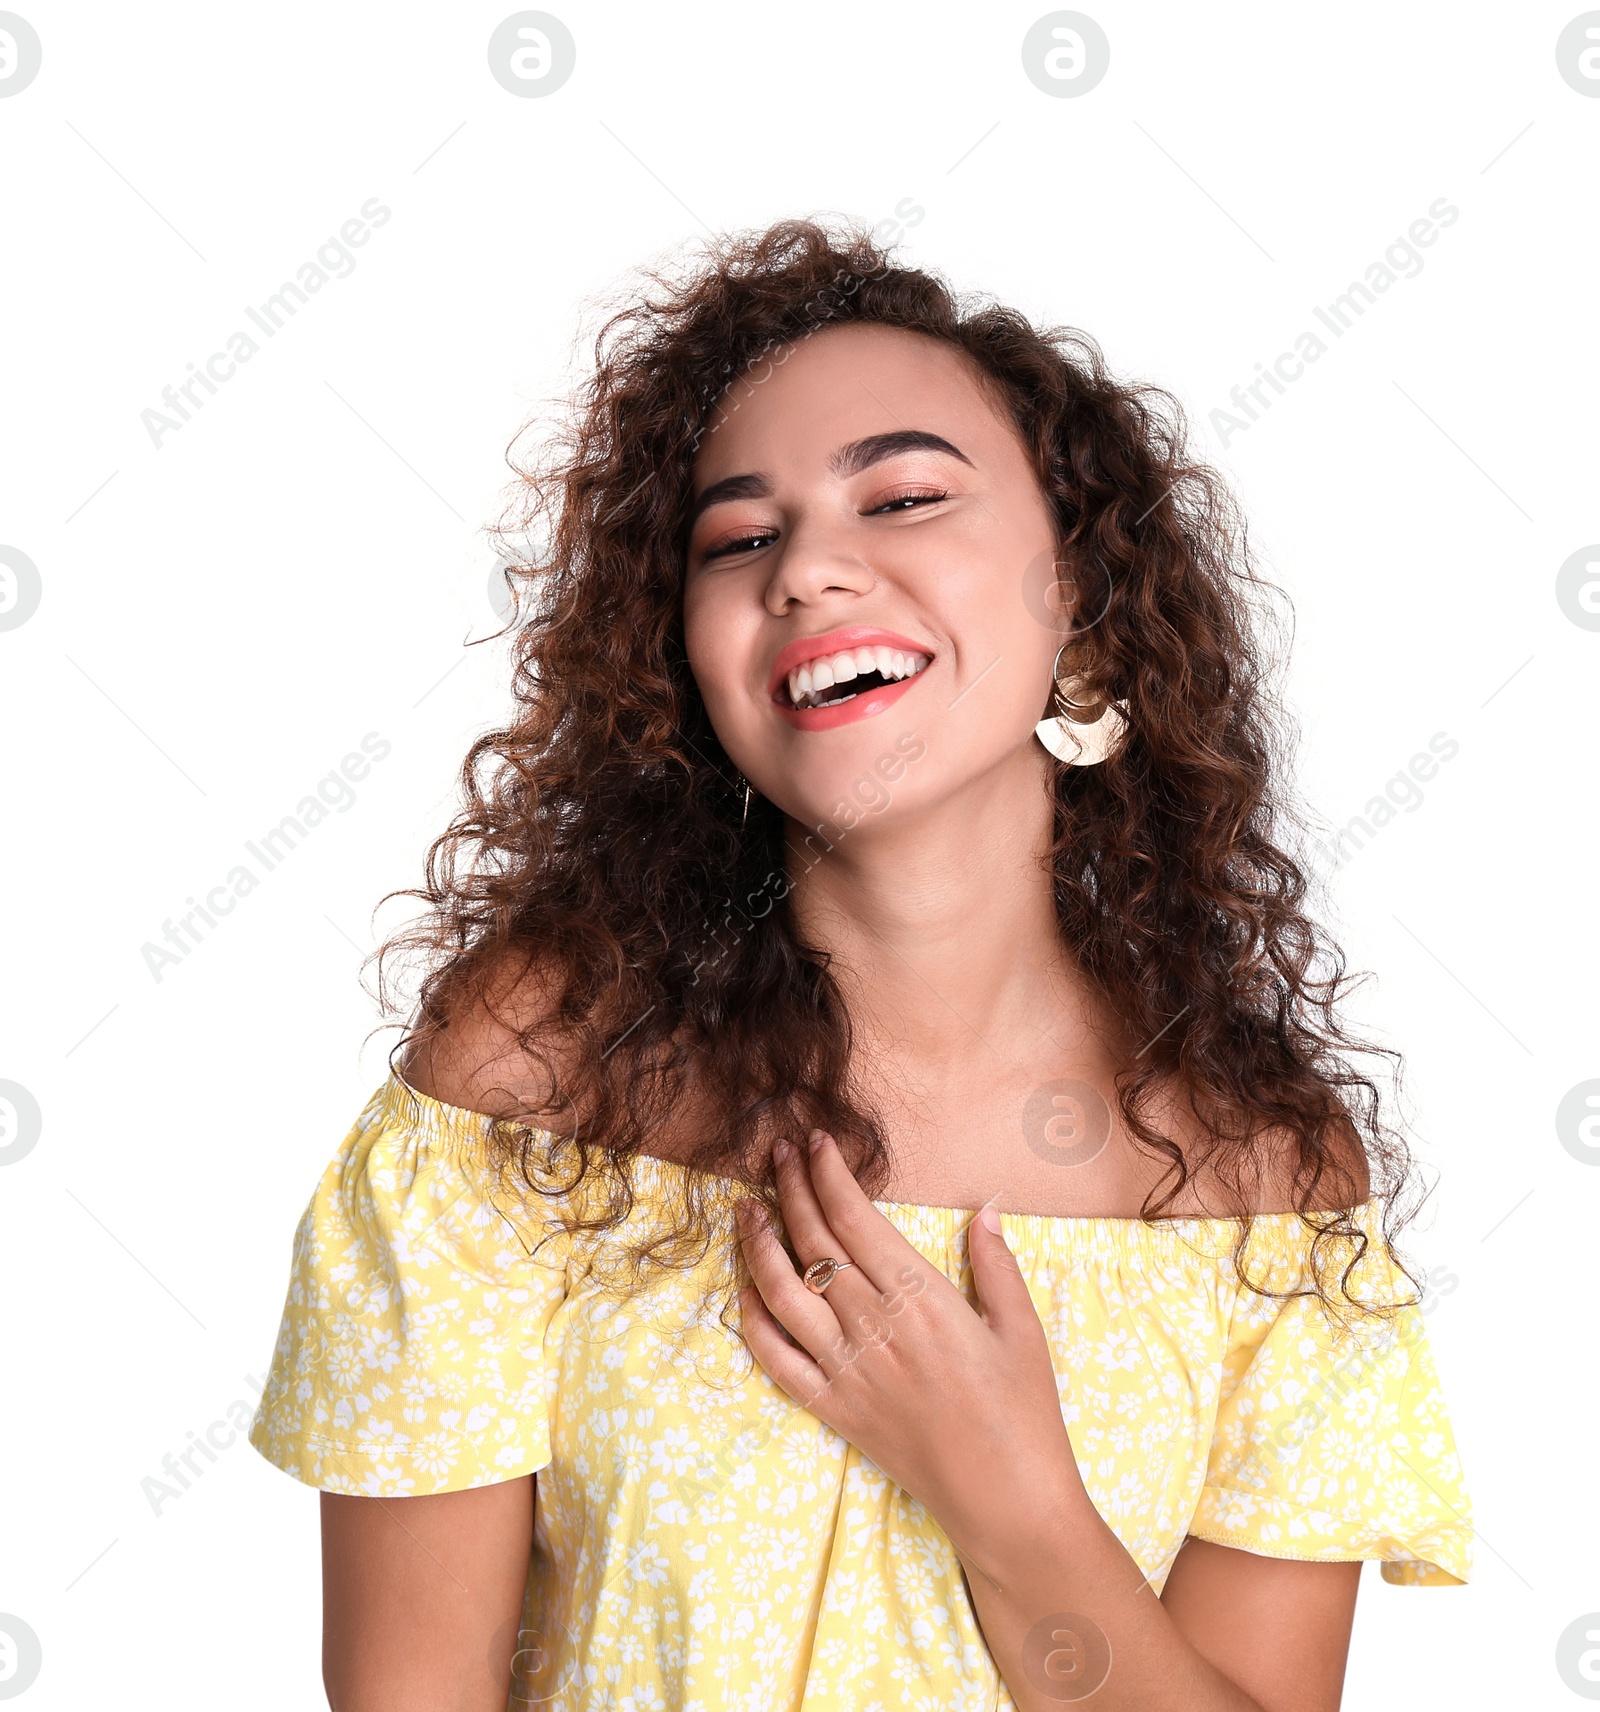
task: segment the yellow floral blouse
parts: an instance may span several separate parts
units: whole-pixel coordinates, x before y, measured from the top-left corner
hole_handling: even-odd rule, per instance
[[[422,1096],[393,1074],[374,1094],[323,1175],[297,1233],[283,1321],[250,1441],[275,1465],[321,1490],[384,1496],[445,1492],[537,1474],[536,1520],[512,1708],[812,1712],[891,1707],[940,1712],[1014,1708],[985,1645],[953,1550],[934,1518],[845,1439],[780,1390],[718,1316],[728,1245],[714,1245],[691,1272],[654,1268],[625,1293],[610,1280],[606,1251],[665,1216],[687,1168],[645,1156],[630,1165],[636,1201],[620,1233],[569,1232],[539,1196],[513,1199],[482,1163],[487,1117]],[[1002,1221],[1051,1344],[1065,1424],[1094,1503],[1158,1593],[1187,1534],[1277,1558],[1381,1561],[1387,1582],[1449,1586],[1469,1579],[1473,1543],[1468,1499],[1419,1306],[1351,1327],[1330,1319],[1313,1299],[1267,1300],[1237,1283],[1229,1258],[1238,1227],[1220,1219],[1142,1220],[1004,1213]],[[965,1239],[970,1210],[877,1201],[878,1210],[977,1305]],[[1309,1235],[1294,1214],[1262,1214],[1251,1229],[1251,1276],[1280,1288],[1300,1277]],[[1375,1270],[1369,1301],[1412,1296],[1377,1245],[1356,1278]],[[706,1194],[728,1229],[739,1184],[716,1177]],[[1357,1215],[1376,1236],[1376,1205],[1367,1202]]]

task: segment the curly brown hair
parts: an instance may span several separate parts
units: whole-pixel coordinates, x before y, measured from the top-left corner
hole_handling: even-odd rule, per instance
[[[657,268],[596,335],[594,370],[536,459],[519,464],[517,498],[496,530],[515,579],[514,718],[474,741],[461,769],[466,805],[428,851],[426,887],[388,894],[423,899],[422,918],[375,953],[386,1013],[385,957],[421,951],[430,965],[399,1052],[415,1050],[476,1007],[488,1007],[541,1087],[507,1089],[490,1131],[494,1165],[532,1188],[568,1159],[569,1189],[592,1171],[610,1176],[610,1201],[585,1229],[608,1230],[633,1207],[627,1167],[693,1090],[700,1135],[684,1177],[684,1219],[634,1254],[678,1261],[709,1242],[700,1174],[752,1183],[776,1211],[773,1140],[819,1127],[835,1135],[869,1196],[883,1186],[889,1162],[878,1118],[852,1077],[851,1022],[825,953],[800,941],[790,915],[782,812],[758,798],[747,814],[684,654],[682,595],[693,454],[729,381],[822,328],[853,322],[908,329],[964,351],[1005,401],[1052,507],[1079,614],[1092,613],[1083,668],[1101,694],[1126,701],[1133,740],[1103,766],[1055,768],[1055,899],[1062,938],[1141,1051],[1116,1074],[1118,1111],[1130,1134],[1168,1163],[1140,1216],[1164,1218],[1199,1166],[1238,1187],[1259,1175],[1266,1137],[1286,1138],[1294,1206],[1311,1232],[1311,1282],[1261,1295],[1344,1294],[1368,1244],[1350,1209],[1312,1210],[1353,1181],[1340,1162],[1362,1154],[1391,1260],[1412,1161],[1371,1080],[1348,1063],[1351,1052],[1398,1054],[1348,1035],[1335,1014],[1348,982],[1341,953],[1304,912],[1309,877],[1277,840],[1306,821],[1289,804],[1287,721],[1269,691],[1258,632],[1273,621],[1236,506],[1217,474],[1187,456],[1183,412],[1165,391],[1114,379],[1096,342],[1073,328],[1037,329],[1015,310],[956,292],[935,273],[898,265],[858,227],[788,219],[761,232],[721,237],[686,268]],[[1167,1082],[1183,1089],[1205,1140],[1186,1149],[1152,1121],[1154,1091]],[[503,1017],[498,998],[533,985],[540,1000]],[[1243,1216],[1234,1258],[1239,1265],[1252,1221]]]

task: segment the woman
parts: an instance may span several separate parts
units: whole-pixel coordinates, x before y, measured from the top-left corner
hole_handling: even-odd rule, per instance
[[[527,478],[518,531],[545,541],[526,567],[513,722],[477,741],[463,770],[469,805],[429,855],[428,918],[399,945],[434,953],[402,1061],[364,1109],[307,1209],[271,1378],[251,1436],[269,1459],[324,1491],[325,1678],[334,1709],[1043,1707],[1094,1695],[1099,1708],[1337,1708],[1362,1559],[1393,1581],[1453,1585],[1470,1573],[1468,1505],[1414,1290],[1392,1246],[1410,1165],[1335,1015],[1344,964],[1300,909],[1307,881],[1278,841],[1286,817],[1241,531],[1216,477],[1187,461],[1170,399],[1114,381],[1092,342],[953,295],[937,277],[893,266],[865,237],[798,220],[728,242],[607,324],[573,429]]]

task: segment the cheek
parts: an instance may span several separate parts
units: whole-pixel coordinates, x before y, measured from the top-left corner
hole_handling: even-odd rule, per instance
[[[738,720],[741,704],[746,701],[759,615],[752,619],[746,600],[740,599],[732,585],[709,580],[703,586],[686,589],[683,610],[684,635],[687,658],[708,713],[720,733],[729,722]]]

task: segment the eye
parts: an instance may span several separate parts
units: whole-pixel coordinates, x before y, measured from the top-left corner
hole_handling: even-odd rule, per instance
[[[776,531],[770,531],[763,534],[748,531],[736,535],[703,551],[701,556],[706,561],[753,549],[776,538]]]
[[[907,489],[890,497],[868,511],[867,515],[876,515],[889,511],[909,509],[914,506],[942,501],[948,497],[948,490],[932,488]]]
[[[868,516],[907,510],[920,506],[939,502],[948,498],[948,490],[931,487],[919,487],[897,492],[863,513]],[[704,562],[753,550],[776,539],[778,532],[774,530],[748,530],[733,535],[701,551],[701,558]]]

